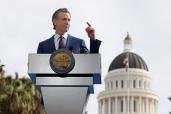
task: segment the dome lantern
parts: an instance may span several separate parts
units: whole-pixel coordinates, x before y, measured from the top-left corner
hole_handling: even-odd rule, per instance
[[[132,38],[130,36],[128,32],[127,31],[127,35],[124,40],[124,52],[132,52]]]

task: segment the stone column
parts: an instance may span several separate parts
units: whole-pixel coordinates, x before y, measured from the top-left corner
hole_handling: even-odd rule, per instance
[[[144,110],[145,104],[144,99],[142,99],[142,114],[144,114]]]
[[[124,95],[123,98],[123,113],[126,113],[126,99]]]
[[[154,100],[154,114],[156,114],[156,100]]]
[[[109,96],[108,101],[108,114],[111,114],[111,98]]]
[[[103,114],[106,114],[106,103],[104,98],[103,101]]]
[[[142,99],[143,98],[139,97],[139,113],[141,114],[142,112]]]
[[[144,80],[141,81],[141,85],[142,87],[140,88],[144,89]]]
[[[152,114],[154,114],[154,107],[155,105],[154,100],[153,98],[151,102],[152,110]]]
[[[113,111],[110,113],[114,114],[115,106],[114,108],[115,103],[114,98],[111,98],[112,106],[111,105],[112,109],[111,111]]]
[[[130,97],[128,95],[127,100],[127,112],[130,112]]]
[[[115,114],[117,114],[117,111],[118,99],[119,98],[115,97]]]
[[[134,109],[133,105],[134,97],[132,96],[130,100],[131,101],[130,106],[131,104],[131,113],[133,113],[134,112],[133,107]]]
[[[130,80],[130,88],[133,88],[133,80]]]
[[[155,108],[155,114],[158,114],[158,101],[156,99],[156,101],[155,105],[156,103]]]
[[[150,113],[151,107],[149,104],[149,100],[150,99],[146,98],[146,113]]]
[[[111,82],[109,80],[108,85],[108,90],[111,90]]]
[[[113,80],[113,88],[116,89],[116,83],[115,82],[117,81]]]

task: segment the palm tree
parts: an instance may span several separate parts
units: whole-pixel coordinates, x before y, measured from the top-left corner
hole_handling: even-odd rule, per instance
[[[5,70],[4,72],[3,67],[6,66],[2,64],[1,66],[0,64],[0,80],[3,76],[4,78]]]
[[[4,76],[5,72],[3,69],[3,66],[5,65],[1,65],[0,68],[0,89],[0,114],[45,114],[44,106],[41,103],[41,94],[34,84],[33,85],[30,79],[25,77],[21,78],[20,79],[18,73],[15,73],[15,79],[10,78],[13,76],[8,76],[6,77]],[[3,70],[3,74],[2,72]]]

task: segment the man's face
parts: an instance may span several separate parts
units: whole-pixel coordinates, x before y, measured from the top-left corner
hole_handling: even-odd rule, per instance
[[[55,26],[56,32],[59,33],[57,32],[61,33],[64,33],[68,31],[70,26],[70,22],[71,18],[69,13],[60,12],[57,18],[53,20],[55,21],[53,22]]]

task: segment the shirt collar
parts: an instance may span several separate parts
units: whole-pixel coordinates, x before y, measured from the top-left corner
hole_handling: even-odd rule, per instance
[[[54,37],[56,41],[60,36],[59,34],[55,34]],[[68,36],[68,35],[66,32],[64,35],[62,35],[66,40]]]

